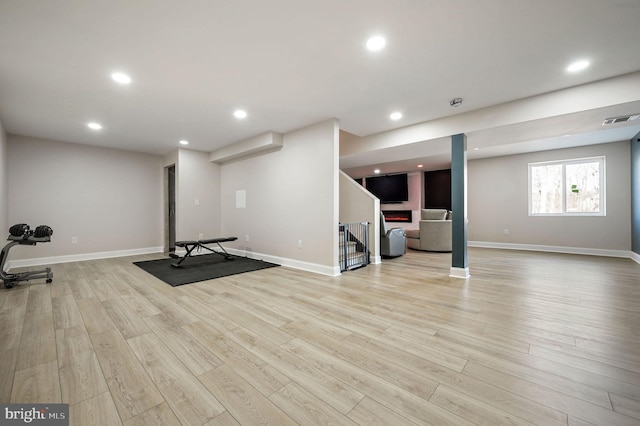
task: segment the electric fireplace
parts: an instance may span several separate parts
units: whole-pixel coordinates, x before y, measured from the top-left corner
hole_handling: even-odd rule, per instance
[[[412,210],[383,210],[382,212],[385,218],[385,222],[397,222],[412,223]]]

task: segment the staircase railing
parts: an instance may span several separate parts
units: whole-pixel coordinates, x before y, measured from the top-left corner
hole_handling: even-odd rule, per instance
[[[340,239],[340,256],[339,256],[341,272],[367,266],[370,262],[369,237],[369,222],[359,222],[357,223],[342,223],[339,225]]]

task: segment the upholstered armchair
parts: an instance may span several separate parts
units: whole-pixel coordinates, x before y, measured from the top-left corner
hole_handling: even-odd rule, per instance
[[[380,252],[382,257],[395,257],[403,255],[406,253],[406,237],[402,228],[388,228],[383,214],[380,212]]]
[[[406,229],[407,243],[408,247],[417,250],[441,252],[452,252],[452,229],[451,212],[445,209],[421,209],[421,219],[419,222],[419,229]]]

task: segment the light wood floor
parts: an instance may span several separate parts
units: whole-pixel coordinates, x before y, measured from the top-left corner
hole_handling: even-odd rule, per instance
[[[628,259],[493,250],[469,248],[470,280],[449,278],[450,255],[416,252],[332,278],[280,267],[173,288],[133,265],[132,261],[159,257],[142,256],[54,265],[54,284],[33,283],[0,290],[0,402],[69,403],[71,425],[287,425],[402,425],[443,424],[640,425],[640,265]]]

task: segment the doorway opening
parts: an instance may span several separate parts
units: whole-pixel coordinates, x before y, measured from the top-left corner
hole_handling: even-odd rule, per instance
[[[175,164],[165,168],[165,246],[164,248],[165,254],[172,254],[175,252],[176,232],[176,189],[175,168]]]

